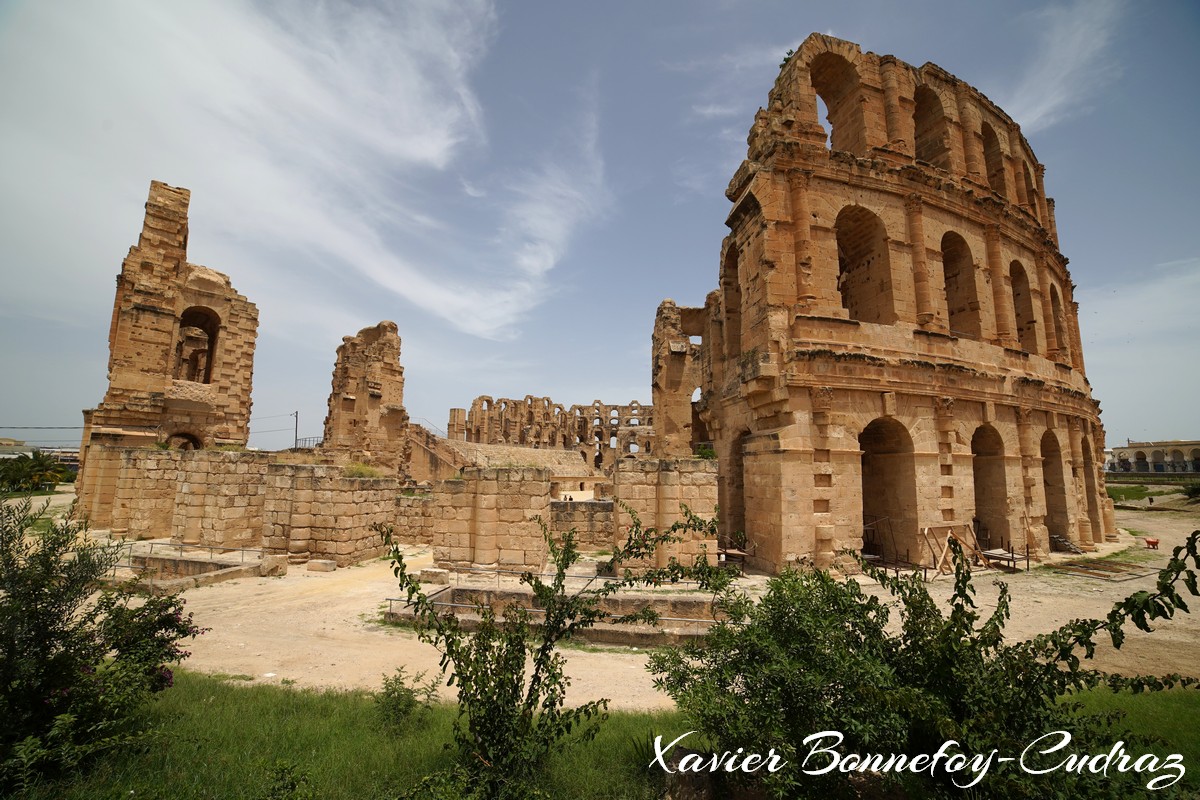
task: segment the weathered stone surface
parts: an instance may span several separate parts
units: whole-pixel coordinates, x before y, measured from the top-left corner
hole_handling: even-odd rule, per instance
[[[288,568],[288,559],[286,555],[270,555],[264,554],[261,561],[261,577],[277,577],[286,575]]]
[[[337,566],[337,562],[330,559],[310,559],[307,563],[306,569],[312,572],[332,572],[336,570]]]
[[[659,308],[653,339],[656,454],[685,454],[710,437],[719,459],[722,530],[746,533],[751,565],[775,571],[801,556],[828,567],[842,549],[865,550],[891,560],[931,563],[948,530],[974,526],[987,546],[1046,552],[1055,536],[1089,549],[1113,526],[1100,468],[1105,436],[1085,376],[1071,279],[1057,245],[1052,201],[1045,197],[1041,167],[1016,123],[978,92],[931,63],[917,68],[828,36],[813,33],[787,62],[750,130],[748,155],[728,186],[731,210],[720,260],[719,283],[702,308],[680,308],[668,299]],[[818,96],[828,109],[828,120],[817,119]]]

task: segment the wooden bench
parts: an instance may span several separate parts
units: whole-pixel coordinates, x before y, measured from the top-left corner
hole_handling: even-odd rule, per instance
[[[983,551],[982,554],[989,563],[994,562],[999,562],[1014,570],[1017,570],[1017,563],[1023,560],[1025,564],[1025,571],[1029,571],[1029,558],[1028,554],[1020,554],[1011,550],[997,549]]]

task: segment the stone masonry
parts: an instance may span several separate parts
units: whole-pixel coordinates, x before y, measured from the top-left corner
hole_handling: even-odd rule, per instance
[[[842,549],[861,550],[888,560],[928,564],[933,554],[928,543],[951,527],[973,526],[985,546],[1044,552],[1071,544],[1086,550],[1116,531],[1101,472],[1104,432],[1085,375],[1071,278],[1057,244],[1053,201],[1045,194],[1043,170],[1015,122],[975,89],[931,63],[918,68],[828,36],[813,33],[786,63],[748,135],[748,153],[726,190],[732,206],[720,259],[719,284],[700,309],[663,302],[655,324],[653,389],[660,453],[686,453],[703,437],[712,437],[720,465],[720,504],[724,533],[745,531],[752,565],[774,572],[801,555],[829,567]]]

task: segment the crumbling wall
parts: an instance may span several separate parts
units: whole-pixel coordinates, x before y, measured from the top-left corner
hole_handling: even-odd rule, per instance
[[[680,308],[671,299],[662,301],[657,311],[652,339],[652,397],[655,416],[653,453],[661,458],[691,458],[698,447],[709,440],[704,424],[700,421],[697,408],[700,399],[695,397],[703,382],[701,348],[705,319],[702,309]]]
[[[352,459],[399,469],[404,465],[406,437],[409,417],[403,405],[404,371],[400,363],[401,340],[395,322],[383,321],[375,326],[362,329],[357,335],[344,337],[338,349],[325,421],[322,450],[347,452]]]
[[[583,550],[612,551],[616,537],[614,502],[610,500],[594,500],[572,501],[553,500],[550,504],[550,525],[553,532],[558,536],[575,529],[577,546]]]
[[[103,457],[119,459],[120,465],[113,496],[111,531],[113,538],[142,539],[170,537],[179,485],[180,466],[185,452],[156,449],[125,449],[105,452]]]
[[[111,507],[116,487],[111,465],[89,464],[92,449],[99,447],[142,447],[164,442],[176,449],[195,449],[247,443],[253,358],[257,327],[257,308],[232,288],[228,276],[186,261],[189,191],[152,181],[141,236],[123,262],[117,285],[109,337],[108,387],[102,402],[94,409],[85,410],[77,493],[93,524],[101,528],[111,524]]]
[[[684,518],[680,505],[684,505],[701,518],[712,519],[717,513],[717,463],[707,459],[623,459],[618,462],[613,478],[613,490],[617,504],[614,546],[619,546],[628,535],[633,520],[628,511],[636,514],[643,527],[664,530]],[[717,540],[692,534],[679,543],[666,545],[656,552],[657,564],[663,567],[672,556],[687,564],[702,553],[715,560]]]

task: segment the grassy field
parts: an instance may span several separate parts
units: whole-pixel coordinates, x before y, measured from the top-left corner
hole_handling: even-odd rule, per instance
[[[455,707],[438,706],[403,733],[387,733],[377,721],[372,696],[363,692],[316,692],[269,686],[245,686],[243,676],[213,677],[179,670],[175,687],[159,697],[149,711],[150,720],[160,731],[150,742],[112,755],[81,776],[39,787],[23,797],[40,799],[147,798],[154,800],[188,800],[192,798],[283,798],[287,794],[272,794],[272,772],[283,768],[306,781],[312,797],[361,800],[393,797],[424,775],[450,763],[449,743]],[[690,729],[682,715],[671,713],[613,713],[594,742],[569,746],[553,757],[544,787],[552,798],[655,798],[661,788],[642,766],[644,749],[656,734],[672,739]],[[1130,729],[1138,733],[1158,736],[1168,742],[1153,751],[1183,753],[1186,766],[1200,769],[1200,691],[1177,691],[1153,696],[1091,692],[1082,698],[1090,711],[1126,710]],[[1192,773],[1184,780],[1196,787]]]
[[[1139,501],[1151,497],[1163,496],[1169,494],[1178,493],[1179,489],[1149,489],[1144,485],[1110,485],[1106,487],[1109,498],[1117,502]]]
[[[456,706],[437,706],[401,734],[387,732],[377,720],[373,699],[366,692],[316,692],[269,686],[246,686],[241,676],[215,677],[179,670],[175,686],[157,699],[149,711],[150,721],[161,729],[151,743],[106,758],[83,776],[39,787],[23,796],[40,800],[91,800],[95,798],[151,798],[155,800],[189,800],[193,798],[270,798],[272,767],[291,766],[295,775],[306,775],[314,798],[357,800],[394,797],[423,776],[451,763],[451,754],[443,746],[451,740]],[[634,744],[648,735],[682,733],[688,730],[680,714],[614,713],[593,742],[569,747],[552,758],[545,788],[555,798],[653,798],[656,792],[646,770],[638,770]]]

